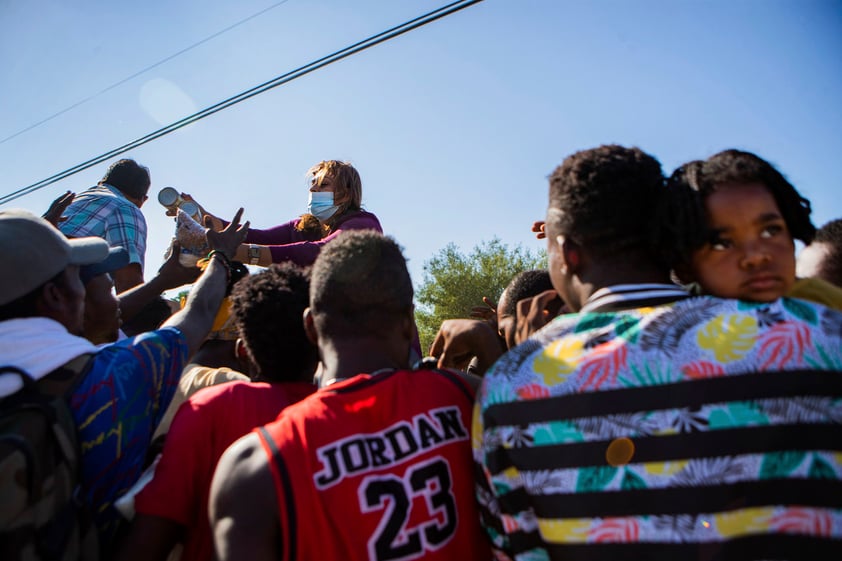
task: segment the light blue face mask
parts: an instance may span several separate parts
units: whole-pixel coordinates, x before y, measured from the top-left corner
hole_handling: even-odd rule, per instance
[[[326,191],[322,192],[310,192],[309,196],[307,212],[315,216],[321,221],[325,221],[334,215],[338,209],[334,202],[334,193]]]

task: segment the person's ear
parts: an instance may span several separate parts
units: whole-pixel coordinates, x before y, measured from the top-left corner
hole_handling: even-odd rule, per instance
[[[318,335],[316,330],[315,325],[314,319],[310,307],[307,307],[303,313],[303,317],[305,333],[312,344],[318,346]]]
[[[43,303],[50,307],[54,307],[62,302],[63,292],[59,285],[51,280],[42,287],[42,289],[40,298]]]
[[[241,338],[237,338],[235,342],[235,357],[241,360],[248,361],[249,357],[244,340]]]
[[[76,329],[75,325],[75,306],[71,295],[69,295],[66,288],[55,281],[51,280],[41,287],[40,292],[35,302],[35,308],[40,316],[46,317],[54,320],[62,324],[68,329]],[[75,335],[82,335],[82,333],[72,333]]]
[[[557,241],[559,244],[564,258],[564,262],[569,274],[577,274],[581,268],[583,260],[583,254],[580,246],[570,239],[559,235]]]
[[[65,293],[65,289],[56,282],[51,280],[42,286],[41,293],[37,301],[38,310],[51,317],[51,314],[65,309],[67,302],[67,298]]]
[[[336,184],[334,192],[334,205],[340,206],[346,203],[350,202],[350,191],[344,187]]]
[[[693,283],[697,281],[696,277],[688,263],[681,263],[683,264],[676,265],[672,271],[673,275],[681,284],[685,285]]]

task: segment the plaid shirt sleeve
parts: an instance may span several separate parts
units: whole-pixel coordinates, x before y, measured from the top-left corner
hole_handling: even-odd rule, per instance
[[[133,206],[125,205],[120,205],[115,208],[106,221],[104,237],[110,246],[119,246],[125,248],[129,254],[129,263],[139,263],[144,269],[147,233],[147,226],[144,217],[139,209]]]

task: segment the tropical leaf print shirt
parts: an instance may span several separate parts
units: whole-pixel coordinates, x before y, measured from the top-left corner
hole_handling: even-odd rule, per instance
[[[670,305],[606,313],[584,313],[562,316],[505,355],[488,371],[476,401],[473,424],[473,454],[482,475],[476,487],[484,524],[501,558],[524,560],[645,558],[652,559],[761,558],[842,558],[842,313],[800,300],[787,299],[761,304],[695,296]]]

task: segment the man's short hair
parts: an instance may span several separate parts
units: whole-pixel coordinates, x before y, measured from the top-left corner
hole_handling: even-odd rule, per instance
[[[529,270],[518,273],[510,282],[505,289],[506,297],[505,307],[502,312],[507,315],[516,315],[516,310],[518,301],[527,298],[533,297],[545,291],[552,290],[553,287],[549,271],[545,269],[537,269],[535,270]]]
[[[99,184],[108,184],[116,188],[127,196],[137,199],[141,199],[147,195],[151,182],[149,171],[147,167],[139,165],[137,162],[131,159],[121,159],[111,165],[101,180]]]
[[[388,332],[403,318],[409,317],[412,309],[413,289],[405,259],[398,244],[392,239],[372,230],[357,230],[346,232],[324,247],[313,265],[310,293],[310,303],[315,322],[322,332],[343,336],[366,335]]]
[[[279,381],[311,380],[318,358],[317,348],[309,340],[304,329],[303,314],[309,303],[309,271],[292,263],[272,264],[262,272],[243,278],[234,285],[230,296],[233,321],[245,342],[252,359],[259,369],[262,379]]]
[[[664,179],[659,161],[636,147],[631,148],[615,145],[605,145],[597,148],[581,151],[570,156],[550,175],[550,193],[547,220],[548,236],[562,234],[595,255],[608,256],[631,252],[660,261],[659,252],[658,225],[663,211]]]

